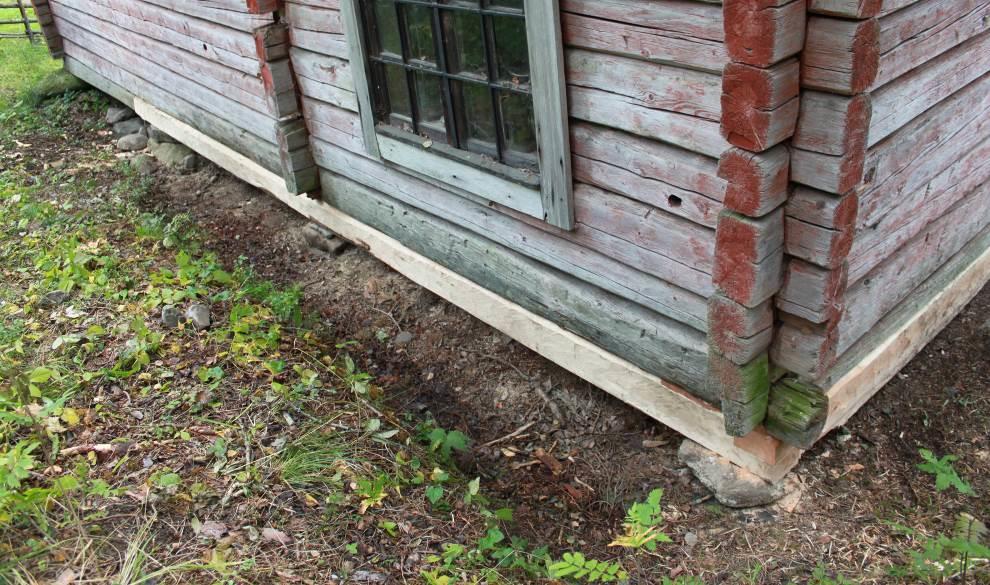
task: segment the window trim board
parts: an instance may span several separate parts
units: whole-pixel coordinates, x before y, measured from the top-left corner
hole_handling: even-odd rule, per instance
[[[535,121],[540,167],[540,189],[531,189],[480,169],[425,150],[383,134],[377,130],[371,93],[369,65],[358,0],[341,0],[341,11],[347,41],[365,148],[369,155],[434,179],[455,189],[541,219],[554,226],[567,230],[574,229],[573,193],[563,45],[558,1],[524,0]]]

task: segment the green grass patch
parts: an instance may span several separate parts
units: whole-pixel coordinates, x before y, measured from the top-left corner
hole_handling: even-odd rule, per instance
[[[37,43],[31,43],[26,39],[6,38],[0,40],[0,103],[0,112],[8,109],[42,78],[60,67],[60,62],[51,58],[43,38],[39,38]],[[18,9],[0,9],[0,20],[19,19],[20,15]],[[0,25],[0,32],[11,33],[23,32],[23,25]],[[34,24],[35,29],[39,25]]]

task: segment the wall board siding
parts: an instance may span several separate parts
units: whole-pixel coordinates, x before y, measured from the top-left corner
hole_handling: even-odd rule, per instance
[[[107,14],[116,25],[147,37],[167,43],[250,75],[256,75],[260,72],[255,43],[251,33],[236,31],[211,22],[188,17],[140,0],[62,0],[58,3],[92,15]]]
[[[938,139],[926,144],[926,148],[897,172],[881,182],[868,186],[860,196],[859,213],[857,225],[860,230],[871,229],[894,209],[917,196],[920,190],[922,197],[926,196],[926,184],[942,171],[971,154],[990,133],[990,104],[983,104],[972,112],[972,117],[957,128],[944,128]]]
[[[876,89],[909,72],[921,64],[970,39],[987,30],[990,25],[990,0],[943,0],[936,4],[927,3],[917,4],[880,20],[880,38],[881,52],[878,75],[874,83]]]
[[[984,140],[982,144],[919,187],[904,192],[904,197],[896,207],[875,223],[857,232],[849,256],[849,283],[856,283],[930,223],[943,215],[951,206],[985,182],[990,181],[990,140]],[[990,135],[984,132],[983,137]]]
[[[708,273],[621,238],[610,229],[603,232],[594,213],[578,211],[578,215],[595,225],[588,226],[580,221],[574,231],[566,232],[544,225],[533,225],[436,187],[431,184],[396,170],[384,172],[380,163],[325,142],[314,132],[314,149],[317,161],[323,167],[398,198],[407,203],[466,227],[528,256],[571,273],[600,287],[702,330],[705,326],[705,297],[712,291],[711,277]],[[593,199],[598,206],[623,198],[580,184],[575,190],[576,207],[582,210],[584,202]],[[624,220],[634,222],[632,230],[638,229],[637,221],[642,222],[642,230],[658,226],[643,212],[638,218],[626,215]],[[713,234],[696,233],[693,237],[701,248],[700,252],[710,255],[710,244],[704,244],[704,237],[713,238]],[[671,237],[685,237],[674,233],[685,227],[681,222],[669,226]]]
[[[274,19],[272,14],[252,14],[233,11],[225,8],[217,8],[200,1],[192,2],[185,0],[143,0],[150,3],[172,11],[219,24],[237,30],[250,32],[273,23]]]
[[[175,95],[219,117],[231,120],[234,125],[245,130],[266,141],[276,144],[274,120],[268,115],[249,108],[181,76],[175,74],[156,63],[153,56],[147,58],[113,43],[93,33],[88,32],[65,19],[56,11],[55,15],[59,30],[64,38],[99,54],[122,69],[135,73],[162,91],[166,88]]]
[[[140,55],[153,59],[174,74],[184,77],[250,108],[268,115],[268,105],[265,99],[264,86],[256,75],[250,75],[227,67],[219,63],[120,27],[112,21],[113,9],[92,10],[90,15],[70,7],[64,0],[58,0],[54,3],[56,15],[91,33],[97,34],[105,39]]]
[[[872,94],[873,112],[868,143],[871,147],[919,115],[985,74],[990,68],[990,30],[939,56],[879,89]]]
[[[916,288],[990,223],[990,183],[985,183],[939,219],[933,222],[847,292],[847,306],[838,328],[837,351],[839,355],[846,351],[888,312],[893,309]]]

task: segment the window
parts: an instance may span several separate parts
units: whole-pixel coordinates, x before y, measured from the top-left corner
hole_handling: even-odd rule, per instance
[[[352,66],[368,152],[406,170],[444,184],[472,198],[493,201],[567,229],[572,227],[570,168],[559,17],[556,0],[342,0],[342,10],[351,46],[352,61],[365,67]]]

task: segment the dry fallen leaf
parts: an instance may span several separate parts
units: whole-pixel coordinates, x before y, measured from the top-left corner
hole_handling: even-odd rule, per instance
[[[262,537],[265,541],[274,542],[283,545],[289,545],[292,541],[292,537],[282,531],[269,527],[265,527],[261,533]]]

